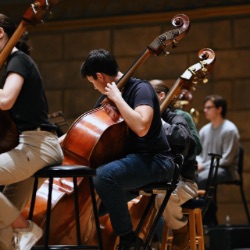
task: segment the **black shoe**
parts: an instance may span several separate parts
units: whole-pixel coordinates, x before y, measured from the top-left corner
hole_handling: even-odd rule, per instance
[[[119,242],[121,243],[117,246],[117,250],[140,250],[143,245],[143,242],[141,238],[137,237],[135,242],[125,241]]]

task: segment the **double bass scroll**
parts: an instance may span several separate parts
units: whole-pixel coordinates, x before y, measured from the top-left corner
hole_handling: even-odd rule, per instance
[[[197,63],[189,67],[176,81],[169,91],[167,95],[167,96],[163,102],[160,107],[161,112],[166,109],[167,106],[171,105],[171,102],[174,102],[176,98],[180,93],[182,89],[191,90],[189,89],[195,88],[198,84],[202,83],[206,83],[208,81],[207,77],[212,70],[213,66],[215,62],[215,53],[212,49],[208,48],[203,48],[205,49],[201,49],[198,53],[198,56],[201,60]]]

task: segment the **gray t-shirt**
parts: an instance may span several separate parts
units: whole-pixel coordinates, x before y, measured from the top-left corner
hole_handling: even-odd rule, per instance
[[[220,167],[226,168],[230,168],[236,170],[237,168],[237,157],[239,146],[239,138],[240,138],[238,130],[234,123],[226,119],[225,119],[223,123],[217,128],[213,128],[211,122],[200,129],[199,133],[202,146],[202,150],[201,154],[197,156],[197,162],[202,164],[204,169],[208,169],[210,166],[211,157],[207,153],[213,153],[222,155],[220,162]]]

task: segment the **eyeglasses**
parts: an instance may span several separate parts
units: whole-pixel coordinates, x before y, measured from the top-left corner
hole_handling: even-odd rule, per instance
[[[202,109],[205,110],[211,110],[209,109],[216,107],[213,105],[209,106],[206,106]]]

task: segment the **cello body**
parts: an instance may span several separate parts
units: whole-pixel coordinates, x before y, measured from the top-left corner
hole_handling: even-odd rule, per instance
[[[126,147],[127,127],[123,119],[119,113],[110,103],[106,102],[101,106],[82,115],[74,122],[68,132],[66,137],[63,142],[62,147],[64,154],[64,164],[68,165],[72,164],[72,160],[81,163],[81,164],[95,168],[105,163],[122,157],[126,151]]]

